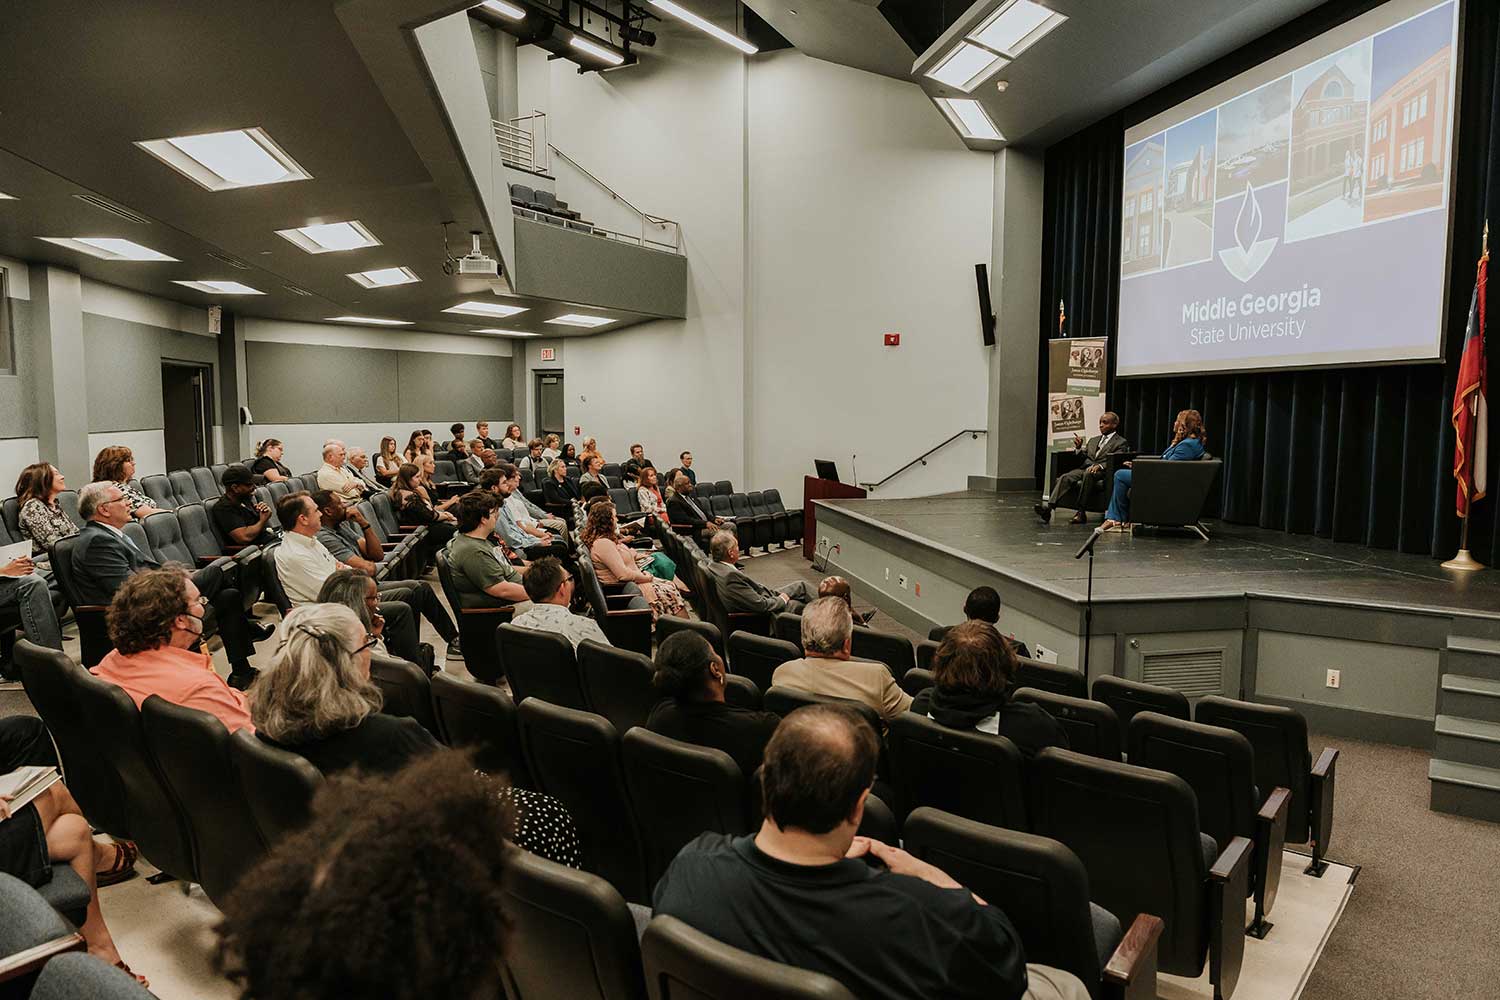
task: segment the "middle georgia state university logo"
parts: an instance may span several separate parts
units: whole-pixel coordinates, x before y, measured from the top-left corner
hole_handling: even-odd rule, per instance
[[[1219,252],[1219,257],[1230,274],[1242,282],[1247,282],[1257,274],[1268,260],[1279,240],[1276,236],[1265,240],[1258,239],[1262,230],[1263,217],[1259,202],[1252,187],[1247,183],[1245,194],[1235,223],[1234,234],[1236,243]]]

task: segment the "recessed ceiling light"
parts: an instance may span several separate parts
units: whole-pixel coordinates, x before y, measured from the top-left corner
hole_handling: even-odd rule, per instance
[[[392,267],[347,274],[347,276],[357,283],[366,288],[381,288],[417,282],[421,280],[408,267]]]
[[[536,333],[496,328],[480,328],[471,331],[475,333],[512,337],[536,337],[541,335]]]
[[[971,40],[1013,59],[1030,46],[1061,24],[1068,17],[1030,0],[1013,0],[1003,5],[977,29],[966,37]]]
[[[3,192],[0,192],[0,200],[18,200],[13,196],[12,196]]]
[[[369,229],[357,220],[351,220],[275,231],[276,233],[305,251],[314,254],[352,250],[381,245],[381,241],[372,234]]]
[[[228,280],[174,280],[174,283],[199,291],[211,294],[259,295],[264,293],[240,282]]]
[[[132,241],[123,239],[90,237],[64,238],[40,237],[44,241],[106,260],[151,261],[176,261],[177,259],[146,247]]]
[[[484,0],[479,6],[510,20],[521,20],[525,18],[527,13],[525,9],[504,0]]]
[[[405,321],[383,318],[368,317],[348,315],[328,317],[326,321],[356,324],[384,326],[398,326],[415,325],[410,321]]]
[[[622,54],[612,49],[596,43],[577,35],[573,35],[569,42],[570,46],[607,63],[613,66],[618,66],[624,64],[624,58]]]
[[[651,5],[685,22],[748,55],[755,55],[759,49],[749,42],[713,24],[700,16],[685,9],[671,0],[649,0]]]
[[[442,312],[503,318],[527,311],[526,307],[516,306],[498,302],[475,301],[469,300],[444,310]]]
[[[995,126],[979,102],[973,99],[945,98],[937,98],[936,102],[963,136],[970,139],[993,141],[1003,141],[1004,137]]]
[[[961,41],[951,52],[934,67],[923,74],[929,78],[967,93],[1009,62],[1004,57],[980,47]]]
[[[616,321],[609,318],[573,313],[544,321],[550,324],[566,325],[570,326],[592,328],[610,324]]]
[[[137,145],[208,190],[217,191],[307,179],[312,177],[273,141],[264,130],[257,127],[189,136],[141,141]]]
[[[1003,93],[1008,90],[1009,82],[1005,80],[999,80],[995,85],[997,92]]]

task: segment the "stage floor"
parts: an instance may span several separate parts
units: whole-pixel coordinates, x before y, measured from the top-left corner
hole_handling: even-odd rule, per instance
[[[1249,594],[1500,618],[1500,572],[1464,573],[1443,570],[1432,558],[1215,521],[1207,526],[1212,540],[1205,542],[1189,532],[1137,534],[1106,532],[1096,544],[1093,592],[1095,602],[1234,597]],[[1093,514],[1091,526],[1068,525],[1066,512],[1044,525],[1032,510],[1039,494],[969,492],[910,499],[828,500],[819,503],[922,546],[934,548],[1064,598],[1083,600],[1089,561],[1073,557],[1101,518]]]

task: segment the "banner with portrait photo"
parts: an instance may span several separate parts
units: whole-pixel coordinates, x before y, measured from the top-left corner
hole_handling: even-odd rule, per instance
[[[1099,417],[1105,412],[1104,380],[1107,367],[1107,341],[1103,338],[1057,338],[1049,342],[1047,433],[1049,452],[1073,449],[1075,435],[1085,438],[1096,435]]]

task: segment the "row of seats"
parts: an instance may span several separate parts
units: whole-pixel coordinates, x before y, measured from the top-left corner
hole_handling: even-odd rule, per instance
[[[152,996],[129,975],[85,953],[86,941],[76,928],[83,920],[82,915],[63,917],[43,893],[10,874],[0,873],[0,949],[0,996],[46,1000],[75,1000],[84,996],[96,1000],[148,1000]],[[66,865],[54,870],[54,881],[62,871],[72,872]],[[89,892],[84,890],[85,906]]]
[[[513,182],[509,187],[511,202],[516,213],[531,216],[542,222],[562,226],[574,231],[592,234],[595,230],[592,223],[582,219],[581,214],[569,208],[567,203],[557,198],[553,192]]]

